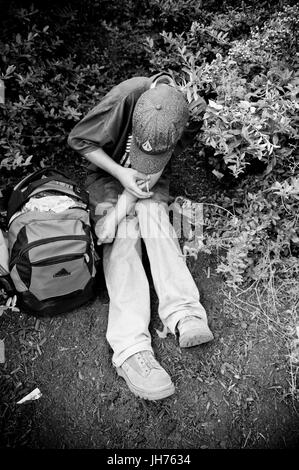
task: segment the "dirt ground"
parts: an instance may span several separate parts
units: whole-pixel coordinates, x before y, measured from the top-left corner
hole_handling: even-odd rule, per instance
[[[119,378],[111,365],[111,351],[105,339],[109,298],[104,291],[96,301],[67,315],[42,321],[16,314],[13,322],[3,314],[2,327],[8,322],[6,347],[7,361],[2,378],[8,375],[16,388],[19,382],[18,398],[37,387],[43,392],[41,399],[26,405],[15,405],[4,397],[7,407],[5,428],[14,412],[18,417],[13,430],[6,434],[7,446],[60,449],[75,448],[126,448],[188,449],[247,448],[295,448],[299,445],[298,408],[284,393],[287,388],[288,377],[284,346],[260,325],[223,308],[222,283],[215,274],[215,266],[207,256],[200,259],[196,276],[204,305],[208,312],[211,327],[216,339],[209,344],[186,350],[180,350],[175,337],[160,338],[156,331],[163,328],[156,313],[158,300],[152,295],[153,314],[151,326],[154,350],[158,359],[171,375],[176,386],[176,394],[161,402],[150,402],[136,398],[130,393],[123,380]],[[209,280],[204,272],[209,264],[211,274]],[[38,352],[36,344],[41,344]]]
[[[0,368],[0,384],[1,402],[0,409],[1,429],[0,448],[66,449],[244,449],[293,449],[299,446],[299,407],[290,394],[290,379],[286,341],[255,316],[235,307],[229,300],[230,295],[221,278],[216,272],[217,261],[209,255],[201,254],[197,260],[189,260],[189,266],[200,291],[202,302],[207,311],[210,325],[216,338],[211,343],[184,350],[179,348],[176,338],[170,335],[162,339],[157,332],[162,326],[157,314],[157,299],[152,287],[152,319],[150,327],[156,357],[170,374],[176,386],[176,394],[163,401],[151,402],[137,398],[128,390],[124,381],[118,377],[111,363],[112,352],[105,338],[109,301],[106,290],[102,288],[96,300],[69,314],[40,320],[22,314],[5,312],[0,319],[1,338],[5,340],[6,362]],[[184,176],[174,189],[175,194],[186,194],[198,201],[211,189],[209,178],[205,177],[202,184],[192,181],[187,184],[193,159],[187,160],[174,168],[174,178],[179,173]],[[24,405],[16,405],[16,401],[37,387],[43,392],[40,399]],[[199,168],[198,179],[202,176]]]

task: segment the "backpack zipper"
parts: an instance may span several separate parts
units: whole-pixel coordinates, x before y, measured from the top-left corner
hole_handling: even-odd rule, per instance
[[[77,259],[84,258],[87,264],[89,260],[89,256],[85,253],[78,254],[74,253],[75,254],[62,255],[44,259],[36,262],[31,262],[31,266],[48,266],[54,264],[58,264],[62,262],[72,261]]]
[[[10,270],[12,269],[15,264],[16,264],[18,259],[20,258],[31,249],[35,247],[57,241],[66,240],[85,240],[86,242],[90,242],[90,240],[89,236],[85,235],[64,235],[66,236],[51,237],[29,243],[26,247],[19,251],[19,252],[15,257],[10,263]]]
[[[12,223],[19,217],[32,211],[25,212],[19,211],[15,211],[13,215],[10,218],[7,225],[9,230]],[[78,209],[82,210],[86,212],[90,212],[86,204],[86,207],[85,208],[79,205],[77,206],[72,206],[66,209],[67,210]],[[25,205],[29,200],[30,198],[24,203]],[[84,204],[85,204],[83,201],[81,202]],[[48,211],[46,212],[50,212],[52,211]],[[31,196],[34,197],[34,196],[35,195]],[[80,199],[79,203],[81,201]],[[16,213],[19,212],[18,214]]]

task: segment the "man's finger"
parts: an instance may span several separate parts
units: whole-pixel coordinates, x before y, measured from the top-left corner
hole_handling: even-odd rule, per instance
[[[136,194],[138,193],[131,192],[133,195],[139,199],[143,199],[150,198],[155,193],[151,192],[143,192]]]
[[[150,179],[150,176],[139,172],[137,171],[135,174],[135,178],[141,179],[146,181]]]
[[[147,182],[142,182],[144,183],[139,184],[139,188],[142,188],[142,191],[146,193],[147,194],[149,194],[149,192],[152,196],[153,192],[150,192],[149,184],[148,180]]]
[[[149,193],[142,191],[136,184],[136,187],[131,189],[130,190],[131,193],[135,196],[139,198],[141,197],[145,197],[143,196]]]
[[[143,191],[138,189],[131,189],[128,191],[136,197],[139,198],[146,198],[150,197],[153,193]]]

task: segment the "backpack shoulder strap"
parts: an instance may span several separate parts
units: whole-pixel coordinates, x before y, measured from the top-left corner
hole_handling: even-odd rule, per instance
[[[44,176],[49,176],[54,174],[62,176],[67,179],[67,176],[62,172],[52,167],[47,167],[38,170],[32,173],[25,177],[15,186],[15,190],[24,188],[34,181],[38,180]]]

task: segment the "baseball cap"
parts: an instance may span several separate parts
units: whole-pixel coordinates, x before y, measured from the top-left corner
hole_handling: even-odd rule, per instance
[[[156,87],[148,90],[141,95],[137,102],[133,113],[132,124],[132,140],[130,152],[130,157],[131,167],[145,174],[157,173],[163,169],[172,156],[173,151],[185,128],[189,117],[189,111],[188,104],[183,94],[177,89],[166,84],[160,84]]]

